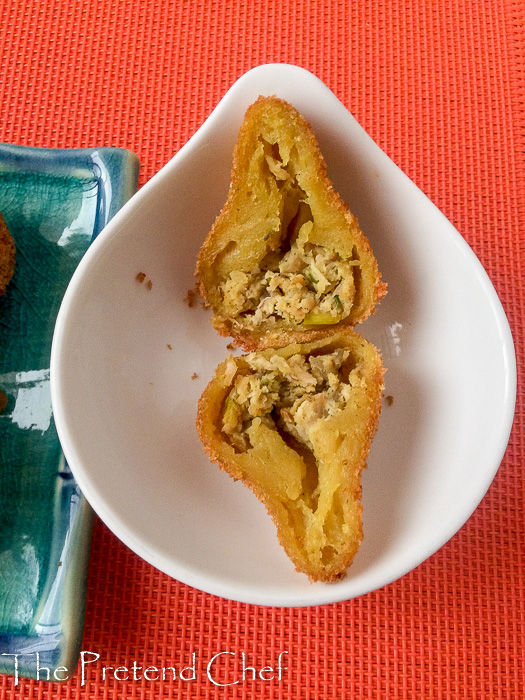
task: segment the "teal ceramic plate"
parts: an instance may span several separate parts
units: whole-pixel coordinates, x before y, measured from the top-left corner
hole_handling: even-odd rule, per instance
[[[63,459],[52,415],[49,385],[50,350],[56,316],[68,282],[91,241],[137,189],[138,158],[128,150],[112,148],[62,150],[0,145],[0,210],[13,236],[17,250],[14,276],[0,300],[0,390],[8,400],[0,416],[0,672],[37,678],[37,664],[50,670],[51,681],[57,668],[65,666],[71,676],[77,664],[83,630],[87,573],[93,520],[92,513]],[[59,671],[55,677],[62,680],[68,673]],[[48,672],[42,671],[39,679],[46,679]]]

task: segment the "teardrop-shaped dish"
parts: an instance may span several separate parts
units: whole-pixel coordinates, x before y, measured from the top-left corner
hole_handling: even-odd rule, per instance
[[[423,561],[445,543],[468,518],[485,493],[500,463],[509,435],[515,399],[515,359],[509,327],[493,287],[475,255],[452,225],[371,139],[328,88],[308,71],[289,65],[261,65],[237,81],[195,135],[113,219],[86,254],[67,291],[56,326],[51,368],[53,406],[63,449],[85,495],[105,523],[139,555],[169,575],[198,588],[226,598],[267,605],[317,605],[351,598],[386,585]],[[394,397],[385,406],[363,480],[364,541],[345,579],[335,584],[312,584],[297,572],[278,544],[271,520],[253,494],[212,465],[202,450],[194,424],[198,397],[227,352],[227,339],[218,338],[207,313],[193,296],[195,262],[198,250],[227,196],[233,148],[246,108],[261,95],[277,95],[294,105],[313,127],[336,189],[354,212],[373,249],[389,291],[375,315],[356,328],[381,349],[386,369],[386,396]]]

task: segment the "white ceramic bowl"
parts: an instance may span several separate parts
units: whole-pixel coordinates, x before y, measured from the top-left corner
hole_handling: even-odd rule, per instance
[[[265,65],[248,72],[233,86],[203,126],[172,160],[129,201],[93,243],[70,283],[59,314],[52,351],[51,374],[54,416],[65,455],[87,499],[108,527],[141,557],[171,576],[207,592],[249,603],[298,606],[340,601],[377,589],[405,574],[437,550],[462,526],[484,495],[500,463],[508,439],[514,408],[516,380],[513,345],[505,315],[486,273],[462,237],[426,197],[378,148],[326,86],[305,70],[288,65]],[[295,571],[277,541],[272,522],[253,494],[211,464],[201,448],[194,425],[198,397],[227,351],[228,340],[219,338],[199,302],[191,309],[184,297],[194,285],[193,272],[197,251],[225,199],[229,182],[232,150],[245,109],[261,94],[275,94],[291,102],[313,125],[335,186],[356,214],[372,245],[389,290],[377,313],[358,329],[381,349],[387,369],[386,394],[394,397],[392,406],[386,403],[363,480],[364,542],[345,579],[333,585],[313,584]],[[147,277],[141,285],[136,278],[139,272]]]

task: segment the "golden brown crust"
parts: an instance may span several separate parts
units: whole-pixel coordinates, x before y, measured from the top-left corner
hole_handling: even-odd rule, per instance
[[[361,470],[365,467],[371,443],[377,429],[381,408],[384,368],[379,354],[373,346],[356,333],[339,331],[328,338],[305,344],[293,344],[281,349],[270,349],[236,358],[230,357],[221,364],[199,400],[196,425],[204,449],[211,459],[236,480],[241,480],[264,503],[276,526],[279,540],[298,571],[305,573],[312,580],[331,582],[343,577],[362,541],[361,500]],[[349,351],[348,372],[351,376],[352,390],[347,404],[322,419],[311,432],[310,447],[301,444],[281,429],[269,430],[262,425],[260,434],[252,433],[254,422],[246,431],[252,441],[246,450],[238,449],[229,439],[224,427],[225,412],[236,377],[246,372],[249,358],[262,358],[270,361],[275,354],[287,360],[299,353],[305,357],[326,355],[338,348]]]
[[[249,350],[283,346],[291,342],[307,342],[327,336],[339,328],[352,328],[372,314],[378,301],[386,292],[386,286],[381,280],[376,261],[368,241],[360,229],[357,220],[337,193],[327,175],[326,164],[319,150],[315,136],[309,124],[291,105],[276,97],[261,97],[247,110],[234,151],[231,183],[227,200],[199,252],[196,269],[200,294],[214,312],[212,323],[221,336],[233,336],[235,343]],[[232,313],[232,305],[225,298],[225,284],[230,280],[232,271],[246,273],[250,283],[269,267],[268,260],[285,253],[299,236],[308,247],[334,251],[337,258],[355,265],[355,296],[342,316],[335,314],[332,322],[308,324],[301,316],[288,317],[273,313],[255,322],[250,304]],[[298,223],[302,216],[312,224],[308,233]]]
[[[15,244],[1,213],[0,214],[0,295],[3,295],[7,286],[11,279],[14,272],[15,262]]]

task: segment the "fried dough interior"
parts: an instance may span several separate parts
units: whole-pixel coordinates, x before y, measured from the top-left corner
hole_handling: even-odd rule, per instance
[[[215,312],[214,323],[219,330],[240,338],[248,349],[286,344],[290,339],[284,334],[294,331],[304,332],[332,327],[343,322],[351,327],[371,313],[384,288],[379,281],[377,263],[356,220],[334,190],[326,174],[326,166],[309,125],[291,106],[276,98],[261,98],[248,110],[235,151],[231,185],[228,200],[201,250],[197,267],[201,291]],[[273,333],[267,341],[258,342],[264,333]]]
[[[220,287],[225,313],[232,318],[241,319],[248,328],[256,328],[265,323],[273,324],[282,319],[286,324],[310,326],[333,325],[350,315],[360,289],[359,268],[360,260],[356,249],[352,249],[351,257],[345,259],[333,248],[311,242],[314,224],[312,211],[306,194],[299,185],[293,156],[287,164],[281,159],[278,146],[273,146],[260,139],[261,168],[272,195],[278,200],[279,222],[266,234],[267,252],[255,269],[247,272],[233,269]]]
[[[220,408],[213,418],[218,442],[210,452],[231,475],[244,481],[266,505],[276,524],[280,541],[297,568],[314,580],[330,581],[341,577],[351,562],[362,539],[360,473],[365,464],[379,415],[383,372],[381,361],[376,349],[355,333],[350,339],[290,346],[282,350],[251,353],[240,358],[228,357],[214,382],[223,386]],[[203,400],[220,398],[211,383]],[[207,409],[201,405],[201,421]]]

